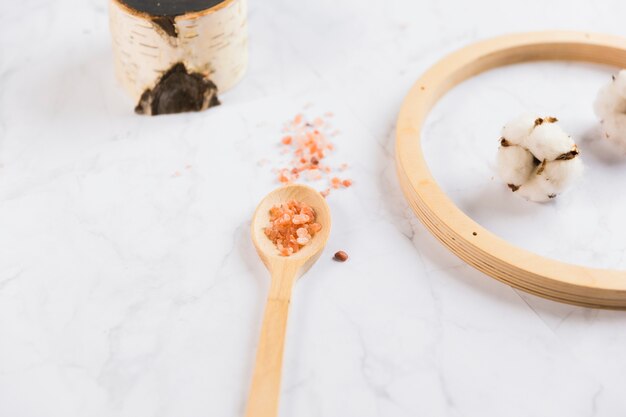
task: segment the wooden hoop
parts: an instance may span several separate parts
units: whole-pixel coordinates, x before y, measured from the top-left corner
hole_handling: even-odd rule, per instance
[[[417,216],[436,238],[460,258],[480,271],[511,286],[536,295],[561,302],[597,308],[626,309],[626,271],[598,269],[564,263],[537,255],[512,245],[482,227],[462,212],[445,194],[436,182],[427,166],[421,146],[421,128],[430,110],[440,97],[457,84],[483,71],[510,64],[541,60],[570,60],[612,65],[621,68],[626,67],[626,39],[616,36],[576,32],[550,31],[509,35],[484,41],[468,46],[449,55],[430,68],[412,87],[404,101],[397,122],[396,156],[397,171],[404,194]]]

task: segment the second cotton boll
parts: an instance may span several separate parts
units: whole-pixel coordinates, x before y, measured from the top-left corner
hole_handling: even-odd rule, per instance
[[[613,77],[612,81],[601,89],[598,94],[594,106],[594,110],[596,114],[601,121],[603,136],[610,142],[620,147],[626,152],[626,70],[621,70],[617,75]]]
[[[561,128],[557,123],[557,119],[553,117],[542,118],[531,115],[522,115],[503,127],[498,154],[498,171],[499,175],[512,191],[531,201],[540,202],[549,201],[566,190],[582,175],[583,167],[576,144]]]

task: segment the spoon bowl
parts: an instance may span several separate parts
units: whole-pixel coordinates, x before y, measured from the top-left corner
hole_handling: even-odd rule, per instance
[[[317,190],[303,185],[287,185],[271,192],[262,200],[255,211],[251,226],[252,240],[261,259],[271,274],[271,282],[265,310],[247,408],[246,417],[277,417],[278,411],[285,335],[292,290],[295,281],[311,267],[320,256],[329,237],[331,226],[330,210],[325,200]],[[282,256],[275,245],[265,234],[264,229],[270,225],[270,209],[274,206],[292,200],[305,203],[315,211],[316,217],[315,221],[323,227],[316,233],[307,244],[297,252],[289,256]]]
[[[270,272],[278,265],[286,263],[300,265],[300,275],[304,273],[319,257],[327,242],[331,227],[331,219],[330,210],[324,197],[316,190],[308,186],[294,184],[281,187],[269,193],[258,205],[253,218],[251,228],[253,242],[258,254]],[[273,242],[265,235],[264,230],[270,223],[270,209],[274,206],[291,200],[302,202],[313,208],[316,214],[316,222],[322,226],[321,230],[314,235],[310,242],[295,253],[287,257],[281,255]]]

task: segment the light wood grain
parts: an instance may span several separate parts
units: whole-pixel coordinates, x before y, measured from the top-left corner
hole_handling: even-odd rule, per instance
[[[289,185],[278,189],[267,195],[257,208],[252,223],[252,239],[259,255],[271,274],[271,283],[264,315],[260,339],[258,344],[256,361],[246,414],[247,417],[275,417],[278,413],[283,353],[291,293],[296,280],[310,268],[320,256],[327,242],[331,227],[330,211],[324,198],[314,189],[301,185]],[[317,222],[322,225],[322,229],[313,237],[311,241],[298,252],[288,257],[280,256],[276,246],[264,235],[264,228],[269,225],[269,211],[272,206],[290,200],[304,202],[315,210]]]
[[[153,88],[163,74],[177,63],[183,63],[190,72],[202,74],[216,84],[220,94],[229,90],[243,78],[248,62],[247,0],[227,0],[215,6],[202,11],[186,13],[172,18],[176,28],[177,35],[173,37],[152,21],[154,16],[129,8],[122,0],[109,0],[109,15],[115,73],[124,88],[137,103],[145,90]]]
[[[542,60],[569,60],[606,64],[622,68],[626,66],[626,39],[614,36],[580,32],[551,31],[517,34],[495,38],[471,45],[447,56],[424,73],[413,86],[404,100],[397,122],[396,155],[397,173],[405,196],[418,217],[437,239],[463,260],[484,273],[514,287],[552,300],[591,307],[622,309],[626,308],[626,271],[598,269],[569,264],[536,255],[510,244],[482,227],[465,214],[449,199],[438,185],[429,170],[421,146],[421,132],[424,121],[437,100],[451,88],[470,77],[496,67],[522,62]]]

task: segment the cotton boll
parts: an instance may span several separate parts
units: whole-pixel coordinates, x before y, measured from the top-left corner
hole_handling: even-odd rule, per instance
[[[502,130],[502,138],[506,140],[509,144],[516,145],[520,145],[530,134],[534,128],[537,117],[530,114],[522,114],[505,125]]]
[[[540,202],[549,201],[566,190],[582,175],[583,167],[578,150],[573,140],[556,124],[557,119],[553,117],[541,118],[527,115],[524,122],[520,117],[508,124],[502,132],[513,131],[510,135],[513,139],[519,141],[520,145],[513,145],[507,137],[503,137],[498,154],[497,166],[499,175],[513,192],[531,201]],[[623,123],[626,128],[626,114]]]
[[[527,150],[520,146],[511,145],[513,146],[502,146],[499,148],[497,162],[498,173],[500,177],[506,184],[511,185],[518,186],[526,182],[533,171],[534,167],[533,160],[533,155]]]
[[[525,145],[528,149],[538,160],[542,161],[546,160],[551,161],[566,153],[570,152],[575,145],[574,141],[555,123],[545,122],[534,128],[531,134],[525,142]]]
[[[594,103],[594,111],[602,123],[602,136],[610,142],[626,150],[626,70],[621,70],[610,83],[601,88]]]

